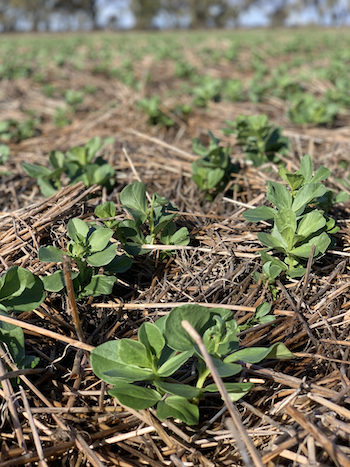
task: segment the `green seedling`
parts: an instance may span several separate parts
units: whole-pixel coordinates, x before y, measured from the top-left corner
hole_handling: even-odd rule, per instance
[[[327,124],[331,125],[335,119],[339,111],[339,107],[336,103],[327,101],[326,99],[319,100],[311,94],[303,93],[293,97],[288,113],[288,116],[293,123],[300,124],[308,124],[323,125]]]
[[[80,219],[74,218],[69,221],[67,226],[69,241],[67,247],[67,252],[53,246],[43,247],[39,248],[38,256],[40,261],[58,263],[63,261],[63,256],[67,255],[75,261],[78,271],[71,273],[75,293],[77,298],[81,298],[91,296],[95,297],[106,294],[110,294],[116,279],[115,274],[124,272],[130,268],[131,264],[131,260],[125,255],[117,256],[116,248],[116,244],[109,241],[113,234],[113,230],[100,226],[90,226]],[[62,292],[65,287],[64,274],[62,270],[58,270],[51,275],[43,277],[42,281],[46,290],[52,292]],[[104,273],[99,273],[102,266]]]
[[[279,174],[288,185],[290,190],[283,184],[269,181],[266,197],[276,208],[263,206],[244,213],[242,217],[251,222],[272,221],[273,228],[270,234],[263,232],[257,234],[259,241],[268,248],[260,254],[266,266],[263,272],[269,280],[273,280],[283,271],[289,278],[300,277],[306,272],[305,265],[314,246],[314,258],[318,258],[325,253],[331,242],[329,235],[338,231],[334,220],[326,215],[324,211],[315,207],[317,204],[321,205],[327,192],[326,187],[320,182],[330,175],[330,170],[322,166],[313,174],[313,164],[310,156],[306,154],[301,161],[299,171],[291,173],[283,167],[279,169]],[[283,261],[267,254],[271,250],[276,250],[283,255]]]
[[[193,151],[201,157],[192,163],[192,179],[201,190],[205,192],[205,199],[212,201],[218,193],[224,190],[231,178],[232,173],[237,173],[239,169],[239,166],[233,164],[230,157],[232,150],[229,146],[225,148],[219,146],[220,139],[214,137],[210,131],[209,133],[210,141],[208,149],[201,144],[198,138],[194,138],[192,145]]]
[[[154,96],[150,98],[144,98],[139,101],[138,105],[142,110],[145,113],[149,116],[148,123],[151,125],[159,125],[163,126],[168,127],[175,125],[175,117],[181,119],[185,118],[192,111],[191,106],[187,105],[178,105],[174,108],[169,110],[167,114],[161,109],[161,101],[159,96]]]
[[[132,61],[130,60],[124,60],[124,61],[120,67],[114,68],[110,70],[109,74],[111,78],[116,78],[126,85],[132,87],[136,87],[137,83],[137,81],[135,75],[134,66]]]
[[[245,99],[245,95],[244,90],[243,83],[241,80],[238,79],[234,80],[226,80],[224,84],[223,91],[223,95],[228,99],[235,102],[242,101],[246,100]]]
[[[115,236],[120,240],[123,245],[125,250],[130,254],[144,254],[150,251],[142,248],[142,245],[148,244],[153,245],[158,237],[162,244],[167,245],[188,245],[190,240],[188,231],[186,227],[178,229],[173,220],[177,213],[168,211],[177,211],[176,206],[172,205],[167,198],[154,194],[150,203],[147,202],[145,185],[141,182],[134,182],[125,187],[120,194],[120,200],[124,209],[131,215],[132,219],[127,219],[121,222],[115,221],[107,221],[106,225],[115,229]],[[99,218],[114,217],[116,212],[114,203],[108,202],[96,208],[95,213]]]
[[[74,109],[83,102],[84,98],[84,94],[82,91],[78,91],[70,89],[70,90],[65,91],[64,95],[66,103],[72,107]]]
[[[266,302],[259,305],[251,318],[250,317],[244,325],[239,325],[238,328],[239,332],[249,329],[252,327],[256,325],[270,323],[272,322],[277,318],[273,315],[269,314],[271,310],[271,306],[267,303]]]
[[[198,107],[207,107],[210,101],[219,102],[221,99],[221,93],[223,85],[222,80],[218,79],[214,79],[206,76],[201,78],[201,83],[197,86],[193,88],[192,93],[194,96],[193,104]]]
[[[63,173],[70,179],[70,186],[82,181],[87,188],[95,184],[110,188],[114,182],[112,178],[116,170],[111,166],[101,157],[96,157],[97,152],[106,144],[111,144],[114,139],[108,138],[102,142],[100,138],[96,137],[87,142],[84,147],[75,147],[68,151],[64,154],[59,151],[51,151],[49,155],[49,161],[51,168],[35,164],[23,163],[22,167],[27,174],[32,177],[37,179],[41,191],[44,196],[50,196],[62,188],[61,177]]]
[[[177,61],[175,65],[175,76],[179,78],[191,78],[195,76],[197,72],[195,67],[190,63],[186,61]]]
[[[58,127],[61,128],[71,123],[71,120],[69,116],[70,112],[68,109],[59,107],[60,108],[56,108],[53,117],[54,124]]]
[[[256,167],[268,162],[278,163],[281,161],[277,154],[287,155],[289,151],[289,139],[281,134],[281,128],[273,126],[265,115],[250,116],[246,117],[240,114],[235,121],[226,121],[228,128],[223,129],[224,135],[229,135],[233,133],[237,134],[237,144],[242,146],[245,155]]]
[[[22,122],[19,122],[13,119],[9,120],[0,121],[0,140],[5,142],[12,141],[17,143],[25,139],[31,138],[35,136],[39,133],[37,126],[41,120],[34,118],[30,118]]]
[[[0,144],[0,165],[4,164],[7,160],[10,155],[11,152],[9,146],[6,144]],[[10,175],[11,173],[12,172],[6,171],[0,171],[0,175]]]
[[[210,372],[197,346],[180,324],[185,319],[195,328],[202,338],[219,374],[223,378],[231,377],[240,373],[242,369],[240,362],[256,363],[266,358],[275,359],[286,359],[293,358],[293,354],[280,342],[268,348],[261,347],[240,349],[237,334],[239,330],[231,311],[220,308],[209,309],[193,304],[176,307],[166,316],[153,323],[143,323],[139,328],[137,341],[125,338],[107,342],[95,348],[91,353],[91,363],[94,373],[101,379],[114,386],[109,391],[110,395],[117,398],[120,404],[138,410],[156,406],[157,416],[162,420],[169,418],[178,418],[189,425],[196,425],[199,421],[199,401],[209,393],[218,392],[217,386],[209,381]],[[251,390],[253,383],[225,382],[226,388],[232,401],[237,401]],[[180,383],[178,370],[185,366],[189,370],[189,359],[196,360],[196,381],[194,385]]]

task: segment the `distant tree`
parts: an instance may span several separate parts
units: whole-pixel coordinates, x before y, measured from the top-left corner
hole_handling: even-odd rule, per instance
[[[52,0],[50,1],[51,7],[51,11],[59,12],[64,16],[68,16],[73,15],[79,13],[85,13],[87,17],[91,22],[93,29],[97,29],[97,0]]]
[[[159,11],[161,7],[161,0],[131,0],[131,9],[135,16],[136,20],[136,28],[141,29],[148,29],[152,28],[152,21],[153,19]]]

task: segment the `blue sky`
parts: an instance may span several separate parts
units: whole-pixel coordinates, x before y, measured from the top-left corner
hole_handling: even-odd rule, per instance
[[[119,19],[118,26],[128,28],[134,26],[135,23],[133,15],[129,9],[129,0],[99,0],[100,20],[101,25],[104,25],[113,14],[117,15]],[[265,27],[269,25],[269,18],[268,14],[276,3],[276,0],[261,2],[259,6],[252,7],[248,10],[242,13],[239,18],[239,26],[244,27]],[[331,15],[320,18],[315,7],[309,4],[303,10],[292,13],[286,21],[286,26],[303,25],[311,23],[320,23],[326,25],[331,23]],[[156,18],[155,23],[159,28],[172,27],[171,20],[164,12]],[[345,24],[350,24],[349,0],[337,0],[338,7],[344,9],[348,13],[345,19]],[[240,4],[243,0],[231,0],[233,4]],[[296,0],[290,0],[291,4]]]

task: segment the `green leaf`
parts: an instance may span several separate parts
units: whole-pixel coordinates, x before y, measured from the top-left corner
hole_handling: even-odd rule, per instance
[[[290,253],[295,256],[307,259],[309,258],[313,244],[315,246],[314,258],[320,254],[323,254],[327,249],[331,242],[329,237],[325,231],[318,236],[312,238],[309,242],[291,250]]]
[[[258,240],[264,245],[270,248],[273,248],[284,251],[286,246],[287,245],[283,244],[278,240],[270,234],[268,234],[264,232],[258,232],[257,235]]]
[[[163,244],[168,245],[188,245],[190,241],[188,229],[185,227],[183,227],[178,230],[176,225],[174,222],[170,222],[169,224],[164,227],[160,234],[160,239]]]
[[[299,189],[294,199],[292,207],[293,211],[297,213],[302,213],[307,205],[313,200],[324,195],[327,190],[325,186],[320,183],[312,183],[303,186]]]
[[[165,328],[165,336],[167,345],[174,350],[183,351],[194,349],[194,343],[189,335],[183,328],[181,324],[182,320],[187,320],[200,334],[203,328],[210,318],[210,311],[205,307],[198,305],[186,304],[173,309],[170,313],[166,321]]]
[[[52,274],[51,275],[42,277],[42,281],[44,285],[44,289],[50,292],[58,292],[62,290],[65,286],[64,272],[61,270],[57,271],[56,271]]]
[[[277,343],[268,348],[260,347],[250,347],[233,353],[224,358],[224,362],[231,363],[229,362],[243,361],[249,363],[257,363],[261,361],[266,358],[273,359],[285,359],[294,358],[294,354],[293,354],[286,348],[284,344],[280,343]]]
[[[116,256],[115,256],[113,260],[106,265],[104,269],[106,273],[107,272],[111,274],[118,274],[123,273],[128,270],[131,266],[132,262],[130,258],[124,254]]]
[[[46,178],[38,178],[37,182],[44,197],[48,197],[51,196],[57,192],[57,188],[56,188],[54,183],[50,180]]]
[[[232,402],[238,401],[240,399],[251,390],[251,388],[255,385],[252,383],[224,383],[224,385]],[[219,392],[218,388],[217,388],[216,384],[211,384],[202,389],[205,392]]]
[[[298,172],[304,176],[305,180],[305,184],[309,184],[312,178],[313,170],[313,165],[312,160],[309,154],[307,154],[301,159],[300,166],[300,167]]]
[[[194,352],[194,349],[190,349],[190,350],[182,352],[176,355],[169,358],[166,362],[162,364],[158,370],[158,375],[161,377],[168,377],[174,373],[176,371],[190,358],[191,358]]]
[[[97,164],[97,163],[89,165],[85,168],[85,170],[89,177],[90,181],[90,185],[94,184],[99,185],[106,185],[111,178],[115,175],[115,170],[112,166],[105,162],[101,165]]]
[[[143,344],[146,349],[150,354],[155,356],[159,358],[163,349],[165,344],[165,340],[161,332],[158,327],[151,323],[145,322],[139,327],[138,333],[138,340]]]
[[[220,377],[223,378],[235,375],[241,372],[242,368],[242,366],[238,364],[233,363],[226,361],[226,357],[223,362],[221,359],[217,358],[212,355],[211,357]]]
[[[63,256],[69,254],[58,248],[51,246],[47,246],[49,247],[40,247],[38,251],[38,257],[40,261],[45,262],[51,262],[55,263],[64,261],[63,260]]]
[[[65,164],[65,157],[63,153],[59,151],[51,151],[49,155],[49,161],[51,165],[54,169],[63,169]]]
[[[77,163],[80,167],[84,167],[87,165],[88,161],[88,157],[87,149],[84,147],[75,147],[66,152],[66,157],[68,161]]]
[[[290,236],[286,237],[282,232],[286,229],[290,229],[292,232],[292,239],[293,237],[297,227],[297,222],[295,213],[292,209],[288,208],[284,208],[280,210],[279,210],[275,217],[275,224],[278,230],[283,237],[286,241],[288,243],[287,239]]]
[[[292,204],[292,197],[290,193],[286,187],[280,183],[268,181],[268,187],[267,191],[266,198],[278,208],[276,209],[290,208]]]
[[[169,383],[162,381],[155,381],[154,383],[159,392],[166,394],[170,394],[180,396],[185,398],[189,400],[198,397],[201,393],[201,389],[185,384]]]
[[[254,312],[254,317],[255,319],[259,319],[265,316],[270,312],[271,308],[270,304],[266,302],[264,302],[257,307],[255,313]]]
[[[8,297],[20,295],[24,290],[26,286],[26,276],[24,276],[22,269],[17,266],[12,266],[0,277],[0,301]]]
[[[102,275],[93,275],[90,283],[84,287],[83,291],[79,295],[79,297],[85,297],[89,296],[96,297],[102,295],[111,295],[113,287],[117,277]]]
[[[161,399],[161,395],[155,390],[137,386],[131,384],[120,382],[115,385],[112,389],[108,391],[108,394],[118,399],[119,403],[124,406],[129,407],[135,410],[142,410],[155,405]]]
[[[130,213],[137,225],[143,224],[146,220],[148,211],[147,207],[146,192],[145,185],[141,182],[134,182],[128,185],[121,191],[120,196],[120,201],[124,208]]]
[[[188,425],[194,425],[198,424],[199,418],[199,411],[198,406],[192,404],[186,399],[182,397],[178,396],[170,396],[163,401],[159,401],[157,405],[157,416],[160,420],[164,420],[167,418],[177,418],[181,420]]]
[[[313,210],[302,217],[297,230],[297,234],[304,239],[305,239],[322,228],[326,225],[326,220],[323,215],[321,211]]]
[[[331,171],[327,168],[323,166],[321,166],[315,173],[312,179],[312,183],[315,183],[326,179],[331,175]]]
[[[117,255],[116,248],[117,250],[117,246],[115,243],[110,245],[102,251],[97,252],[90,255],[86,258],[86,262],[90,265],[96,267],[104,266],[109,264],[116,256]],[[101,230],[100,228],[96,233]]]
[[[173,220],[176,215],[176,214],[171,213],[167,213],[166,208],[163,206],[158,206],[153,209],[154,228],[151,234],[155,236],[156,235],[167,225]]]
[[[337,194],[335,199],[335,203],[343,203],[348,201],[350,197],[349,194],[343,191],[342,191]]]
[[[85,145],[85,147],[88,153],[88,157],[87,162],[91,162],[91,161],[96,154],[97,152],[102,146],[101,138],[97,136],[89,140]]]
[[[270,262],[274,265],[280,268],[284,271],[288,269],[288,268],[286,265],[286,264],[263,251],[260,251],[260,255],[262,259],[265,263]]]
[[[18,268],[18,277],[20,278],[21,288],[14,293],[6,298],[1,300],[2,305],[6,307],[9,310],[20,313],[26,311],[30,311],[37,308],[44,300],[46,295],[44,289],[43,284],[39,277],[36,276],[26,269]],[[19,294],[22,289],[24,283],[23,291]]]
[[[144,368],[149,368],[150,364],[147,353],[147,348],[142,342],[129,339],[122,339],[119,341],[118,352],[119,357],[123,363],[127,364],[134,365]]]
[[[46,167],[35,164],[32,164],[23,162],[22,165],[23,170],[31,177],[38,179],[38,178],[50,175],[51,174],[51,170]]]
[[[104,203],[104,204],[96,206],[95,210],[94,211],[95,215],[99,218],[102,218],[115,217],[116,213],[116,208],[115,203],[111,201],[108,201]]]
[[[70,239],[79,244],[85,244],[87,235],[88,235],[89,229],[88,225],[85,222],[78,218],[74,218],[69,220],[67,227],[68,235]]]
[[[97,377],[111,384],[115,384],[121,380],[127,380],[131,382],[136,381],[151,380],[154,376],[152,370],[147,368],[141,368],[138,366],[125,363],[123,358],[120,354],[119,347],[121,341],[109,341],[93,349],[90,355],[90,359],[93,371]]]
[[[12,357],[15,363],[17,364],[25,357],[24,338],[24,334],[22,329],[18,326],[7,323],[0,321],[0,342],[6,344],[5,348],[9,350]],[[9,316],[7,312],[0,308],[0,315],[5,316]]]
[[[104,249],[108,244],[110,239],[113,235],[113,231],[112,229],[104,228],[100,228],[90,233],[92,234],[88,236],[86,244],[90,247],[90,252],[92,253],[100,251]]]
[[[254,209],[250,209],[244,212],[242,215],[247,221],[252,222],[256,222],[269,220],[273,219],[277,212],[276,210],[270,207],[264,206],[260,207],[258,207]]]
[[[278,172],[278,173],[284,181],[286,181],[290,187],[293,193],[303,184],[304,180],[305,180],[303,175],[295,173],[296,174],[291,174],[286,168],[282,167],[281,166]]]

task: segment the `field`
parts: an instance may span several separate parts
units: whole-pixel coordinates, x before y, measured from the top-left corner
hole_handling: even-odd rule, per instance
[[[25,465],[56,466],[204,466],[350,466],[349,277],[350,233],[348,228],[350,183],[350,29],[308,29],[281,30],[44,34],[2,35],[0,46],[0,269],[0,354],[1,438],[0,467]],[[188,320],[210,353],[209,360],[197,339],[190,338],[182,323]]]

